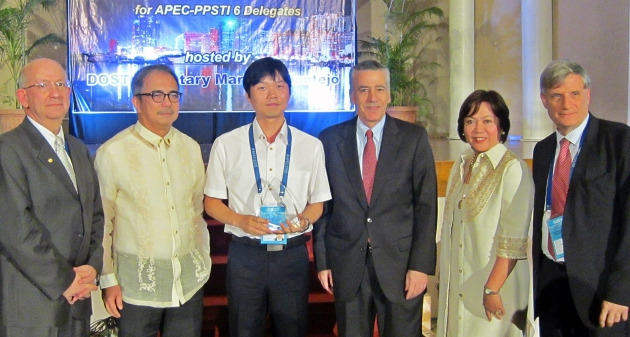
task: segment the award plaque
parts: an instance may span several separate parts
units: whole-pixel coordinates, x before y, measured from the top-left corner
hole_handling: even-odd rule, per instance
[[[276,178],[269,183],[265,184],[262,192],[257,198],[255,208],[257,211],[257,216],[267,219],[269,221],[268,226],[271,231],[282,231],[281,223],[285,226],[294,226],[294,222],[300,223],[297,220],[297,214],[298,214],[296,202],[289,190]],[[286,243],[286,235],[280,234],[270,234],[262,236],[261,243],[268,244],[279,244]]]

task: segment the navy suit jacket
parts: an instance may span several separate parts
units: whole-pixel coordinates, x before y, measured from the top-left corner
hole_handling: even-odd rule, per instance
[[[81,141],[69,135],[65,136],[76,175],[78,190],[77,194],[68,174],[53,149],[27,117],[17,128],[0,136],[0,245],[0,336],[47,336],[55,333],[56,327],[68,324],[70,317],[89,320],[91,313],[91,303],[89,299],[78,301],[71,307],[62,295],[76,277],[72,267],[88,264],[100,272],[102,263],[103,214],[97,178],[86,147]]]
[[[565,262],[570,288],[578,314],[585,325],[594,328],[598,325],[598,318],[603,300],[630,307],[630,128],[623,124],[599,119],[591,115],[584,135],[585,139],[570,180],[564,215],[562,231],[564,246]],[[542,233],[542,223],[549,170],[553,162],[556,149],[556,137],[555,132],[538,143],[534,148],[533,163],[533,175],[535,186],[535,195],[533,219],[533,257],[535,294],[539,293],[538,285],[540,263],[543,256],[541,249]]]
[[[344,302],[353,299],[358,290],[365,267],[367,241],[369,236],[373,250],[372,255],[378,280],[385,295],[391,302],[402,302],[405,298],[404,287],[407,270],[414,270],[429,274],[434,274],[436,261],[436,223],[437,203],[435,166],[426,131],[422,127],[386,116],[376,171],[371,204],[368,206],[363,186],[358,157],[356,137],[357,117],[322,131],[320,138],[324,146],[327,172],[333,199],[326,203],[324,214],[314,227],[314,252],[318,271],[332,269],[335,297]]]

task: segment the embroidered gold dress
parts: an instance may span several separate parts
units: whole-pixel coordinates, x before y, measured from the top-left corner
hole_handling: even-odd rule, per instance
[[[527,255],[527,244],[533,198],[533,183],[528,166],[501,143],[491,149],[476,156],[470,148],[464,151],[460,159],[454,163],[449,179],[441,237],[438,326],[437,336],[490,336],[522,336],[525,323],[529,286]],[[483,289],[497,256],[519,260],[500,291],[505,311],[504,317],[500,320],[494,318],[489,322],[486,317],[483,305]],[[468,184],[463,183],[464,173],[471,164],[473,169]]]

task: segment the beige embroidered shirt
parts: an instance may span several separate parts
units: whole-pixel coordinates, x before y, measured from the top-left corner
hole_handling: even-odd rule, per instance
[[[174,128],[163,138],[151,132],[140,124],[136,123],[116,135],[99,148],[96,155],[95,165],[99,179],[105,215],[104,262],[101,278],[101,287],[105,288],[120,284],[123,291],[123,300],[131,304],[158,307],[174,307],[186,302],[202,287],[209,277],[211,265],[208,230],[202,216],[203,204],[204,167],[199,146],[194,140]]]

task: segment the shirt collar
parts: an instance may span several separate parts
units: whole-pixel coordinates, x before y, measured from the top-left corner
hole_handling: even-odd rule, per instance
[[[373,131],[373,139],[376,143],[380,143],[380,139],[382,139],[382,135],[386,118],[385,115],[375,126],[370,129]],[[359,139],[363,139],[369,127],[364,124],[358,117],[357,119],[357,136],[359,136]]]
[[[499,143],[485,152],[479,154],[480,157],[485,156],[489,159],[493,167],[495,169],[503,157],[507,149],[503,143]],[[466,159],[472,157],[474,154],[474,150],[471,148],[467,148],[461,156],[462,158],[462,162],[465,162]]]
[[[61,126],[57,135],[56,135],[48,129],[42,125],[40,124],[29,116],[26,116],[29,120],[42,135],[50,145],[54,148],[55,138],[56,137],[61,137],[65,145],[65,138],[62,127]]]
[[[586,117],[580,125],[565,136],[561,134],[556,130],[556,140],[558,144],[564,138],[565,138],[570,141],[573,145],[579,145],[581,139],[583,135],[583,133],[588,123],[590,117],[590,113],[588,113]]]
[[[252,123],[253,127],[253,131],[254,139],[260,141],[267,143],[267,139],[262,130],[257,120],[255,118]],[[288,125],[285,119],[279,133],[276,137],[276,141],[280,140],[281,141],[286,145],[288,144],[288,140],[287,131]]]
[[[166,146],[170,146],[172,142],[174,132],[172,126],[167,134],[163,138],[149,130],[145,127],[138,121],[134,127],[136,132],[145,140],[154,146],[158,147],[161,141],[164,141]]]

